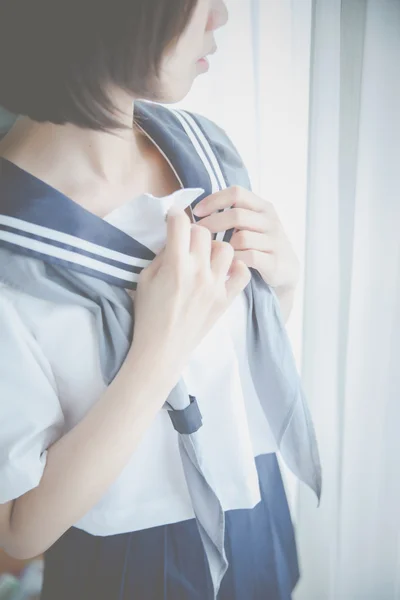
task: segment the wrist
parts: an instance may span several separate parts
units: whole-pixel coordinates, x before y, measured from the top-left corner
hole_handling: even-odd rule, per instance
[[[157,388],[160,382],[164,382],[166,387],[172,388],[177,383],[184,366],[182,362],[177,360],[177,355],[168,348],[163,348],[162,344],[155,347],[146,347],[133,342],[124,363],[130,372],[134,372],[135,377],[144,377],[146,381],[153,382]]]
[[[274,288],[276,294],[279,302],[283,318],[285,323],[287,322],[291,313],[293,307],[295,296],[296,289],[297,285],[289,284],[291,285],[287,285]]]
[[[290,297],[295,295],[295,292],[297,287],[297,283],[289,283],[291,284],[287,284],[275,287],[274,289],[278,297]]]

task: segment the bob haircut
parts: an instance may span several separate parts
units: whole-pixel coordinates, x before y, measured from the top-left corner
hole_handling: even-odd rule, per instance
[[[107,85],[114,85],[134,96],[156,100],[157,82],[162,57],[165,51],[183,32],[193,13],[198,0],[0,0],[0,105],[15,114],[27,116],[36,121],[60,124],[72,123],[80,127],[104,131],[120,127],[115,108],[106,92]]]

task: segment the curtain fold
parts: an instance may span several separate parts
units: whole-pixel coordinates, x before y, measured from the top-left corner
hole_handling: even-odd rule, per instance
[[[311,102],[310,106],[309,177],[303,359],[303,380],[310,399],[320,441],[324,473],[324,491],[320,510],[315,510],[305,490],[299,490],[298,531],[303,577],[295,596],[296,600],[397,600],[400,596],[399,580],[400,502],[400,439],[397,432],[400,421],[399,385],[400,329],[400,172],[398,164],[400,153],[400,87],[398,67],[400,56],[400,3],[392,0],[316,0],[314,4]]]

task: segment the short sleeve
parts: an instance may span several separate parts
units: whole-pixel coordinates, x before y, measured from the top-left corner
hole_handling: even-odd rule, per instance
[[[29,327],[23,322],[9,289],[1,284],[0,289],[0,504],[13,500],[39,485],[46,463],[47,448],[62,435],[64,420],[51,367]]]

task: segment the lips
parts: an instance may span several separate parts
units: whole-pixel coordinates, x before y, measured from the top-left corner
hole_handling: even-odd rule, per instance
[[[216,45],[212,47],[210,51],[205,54],[201,55],[197,60],[201,60],[206,59],[207,56],[214,54],[217,52],[217,47]]]

